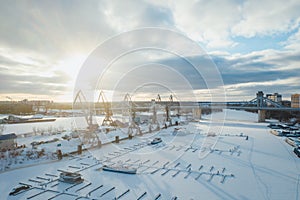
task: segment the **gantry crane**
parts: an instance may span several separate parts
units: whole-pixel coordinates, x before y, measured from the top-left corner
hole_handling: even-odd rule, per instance
[[[156,101],[159,102],[161,102],[161,98],[159,94],[158,93],[156,100],[154,99],[152,99],[150,108],[150,112],[152,112],[152,119],[150,121],[149,128],[149,132],[152,132],[153,130],[157,131],[160,130],[160,126],[157,119],[157,108]]]
[[[107,100],[105,96],[103,91],[100,91],[98,98],[97,103],[98,104],[102,105],[104,109],[105,115],[104,119],[102,123],[102,126],[114,126],[115,124],[111,117],[113,116],[112,109],[111,110],[111,105]]]
[[[86,121],[88,125],[87,130],[87,131],[84,136],[84,141],[88,141],[90,143],[94,143],[95,140],[97,140],[98,144],[102,144],[101,143],[96,132],[98,129],[99,126],[96,122],[94,125],[93,120],[93,112],[91,106],[91,102],[88,102],[85,97],[82,91],[80,90],[79,90],[76,95],[73,102],[73,109],[78,102],[80,105],[81,110],[83,113]]]
[[[169,122],[170,124],[171,125],[172,125],[172,121],[170,116],[171,114],[171,108],[173,101],[173,96],[172,94],[169,96],[169,100],[168,101],[164,103],[165,105],[165,111],[166,115],[165,122]],[[158,94],[156,99],[159,104],[163,104],[162,102],[160,94]],[[153,115],[155,114],[155,120],[157,120],[156,114],[157,113],[153,113]]]
[[[123,102],[124,102],[126,108],[125,108],[128,113],[129,118],[128,135],[131,135],[135,133],[136,135],[140,135],[141,133],[140,127],[136,124],[135,120],[136,116],[136,112],[135,107],[131,99],[131,96],[127,93],[124,98]],[[123,116],[125,113],[126,112],[123,112]]]

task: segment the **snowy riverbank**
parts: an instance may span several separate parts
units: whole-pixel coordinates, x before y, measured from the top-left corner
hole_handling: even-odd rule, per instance
[[[280,138],[270,134],[266,123],[257,123],[254,114],[241,111],[228,110],[226,116],[224,124],[219,122],[223,119],[222,113],[215,113],[213,118],[217,121],[211,124],[210,116],[206,116],[200,123],[195,122],[176,127],[172,127],[153,134],[147,134],[141,137],[136,137],[131,140],[122,141],[118,144],[113,144],[89,151],[80,156],[65,158],[61,161],[45,165],[39,165],[7,172],[0,174],[0,192],[5,200],[10,190],[20,182],[32,185],[34,189],[8,199],[48,199],[54,196],[59,195],[54,199],[73,199],[77,198],[98,199],[112,199],[124,194],[120,199],[136,199],[143,195],[145,200],[151,198],[170,199],[176,197],[180,199],[292,199],[299,199],[300,161],[292,152],[292,148]],[[59,182],[46,174],[60,175],[58,170],[80,171],[85,181],[70,188],[70,184]],[[120,174],[98,170],[104,164],[119,164],[122,163],[138,168],[136,175]],[[156,145],[147,145],[153,137],[161,137],[164,142]],[[207,137],[207,133],[215,133],[216,136]],[[174,128],[181,130],[178,135],[174,132]]]

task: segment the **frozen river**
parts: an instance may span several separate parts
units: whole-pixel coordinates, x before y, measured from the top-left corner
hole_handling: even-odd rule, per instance
[[[256,123],[257,115],[240,111],[228,111],[226,121],[222,122],[222,113],[215,113],[213,118],[220,119],[212,123],[207,115],[200,123],[194,122],[176,127],[171,127],[152,134],[148,134],[115,144],[107,145],[97,149],[87,152],[80,156],[66,158],[61,161],[24,168],[5,172],[0,174],[0,199],[67,199],[113,199],[119,196],[121,200],[144,199],[201,199],[221,199],[236,200],[243,199],[247,200],[254,199],[299,199],[300,169],[300,160],[292,151],[292,147],[287,144],[284,139],[270,134],[266,123]],[[55,179],[46,174],[60,175],[58,170],[71,171],[80,171],[85,182],[75,185],[60,182]],[[122,163],[137,168],[137,174],[131,175],[108,172],[101,170],[102,165],[111,164],[115,165]],[[8,192],[20,182],[32,185],[34,189],[14,197],[8,197]],[[163,143],[151,146],[146,144],[154,137],[162,137]],[[208,132],[217,134],[217,136],[206,137]],[[180,130],[174,136],[174,128]]]
[[[35,128],[35,130],[42,130],[47,132],[49,130],[64,130],[69,131],[76,128],[81,129],[88,127],[86,121],[84,117],[67,117],[65,118],[56,118],[56,120],[51,122],[46,122],[30,123],[10,124],[5,124],[4,127],[4,134],[7,133],[13,133],[20,134],[33,132]],[[101,123],[104,117],[100,116],[96,117],[98,123],[102,124]]]

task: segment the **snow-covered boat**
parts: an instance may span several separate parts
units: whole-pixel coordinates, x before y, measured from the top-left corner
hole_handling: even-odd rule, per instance
[[[113,166],[103,165],[102,169],[105,171],[117,172],[119,173],[132,174],[136,174],[137,170],[136,168],[131,168],[127,166]]]
[[[54,118],[28,118],[20,117],[12,115],[9,115],[8,117],[1,120],[1,124],[12,124],[27,123],[44,122],[51,122],[57,120]]]
[[[300,147],[296,147],[295,149],[294,147],[294,152],[300,159]]]
[[[157,144],[163,141],[162,140],[161,138],[154,138],[151,142],[150,144],[152,145]]]
[[[78,183],[83,182],[84,179],[81,178],[81,174],[72,172],[62,172],[61,171],[59,180],[63,182],[70,183]]]
[[[30,189],[32,187],[28,185],[22,185],[22,186],[14,188],[13,189],[9,194],[9,195],[13,195],[14,196],[21,193],[22,192],[24,192]]]

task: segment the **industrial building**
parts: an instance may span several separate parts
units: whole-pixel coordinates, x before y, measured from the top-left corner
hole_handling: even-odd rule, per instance
[[[300,94],[292,94],[291,97],[291,107],[294,108],[300,108]]]
[[[17,144],[15,140],[16,140],[17,136],[15,133],[11,133],[11,134],[0,135],[0,150],[4,150],[13,149],[15,148]]]

